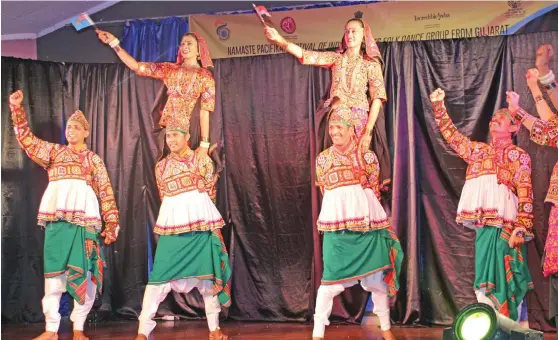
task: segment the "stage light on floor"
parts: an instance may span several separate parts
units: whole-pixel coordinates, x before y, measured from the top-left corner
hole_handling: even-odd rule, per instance
[[[443,336],[443,340],[524,340],[528,339],[533,340],[545,339],[543,333],[523,327],[512,320],[498,313],[489,305],[482,303],[476,303],[466,307],[458,314],[452,327],[444,329]]]
[[[489,306],[485,304],[474,304],[468,306],[459,313],[454,324],[453,329],[456,339],[461,340],[477,340],[490,339],[496,331],[497,318],[494,310]]]

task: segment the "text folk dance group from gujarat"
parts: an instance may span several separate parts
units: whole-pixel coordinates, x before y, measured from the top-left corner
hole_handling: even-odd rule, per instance
[[[282,37],[274,28],[264,25],[265,37],[279,48],[297,57],[302,64],[330,68],[332,77],[328,100],[316,115],[326,120],[327,131],[320,136],[320,152],[315,161],[316,183],[324,197],[316,226],[323,235],[323,273],[315,304],[313,339],[324,339],[335,296],[357,283],[371,293],[375,313],[378,317],[383,339],[392,339],[390,309],[399,288],[399,276],[404,256],[401,245],[380,202],[382,192],[389,185],[391,167],[385,130],[373,128],[387,97],[383,77],[383,61],[369,25],[359,16],[346,22],[343,39],[335,53],[305,50]],[[110,46],[124,64],[139,75],[163,80],[168,97],[159,122],[164,134],[163,153],[154,166],[161,205],[154,230],[160,236],[150,277],[144,294],[136,339],[147,339],[156,326],[154,319],[160,304],[171,290],[187,294],[196,287],[203,297],[210,339],[228,339],[219,326],[220,309],[231,304],[230,285],[232,273],[221,230],[225,223],[215,205],[217,172],[209,138],[210,114],[215,108],[215,85],[212,62],[206,40],[199,33],[187,33],[182,38],[175,62],[138,62],[120,46],[120,41],[110,33],[96,29],[100,41]],[[520,108],[518,93],[506,92],[508,107],[495,112],[489,124],[490,143],[474,142],[459,132],[453,124],[444,102],[445,92],[438,88],[429,95],[435,121],[445,141],[467,164],[466,179],[457,208],[457,222],[476,231],[474,290],[478,301],[489,304],[498,312],[514,320],[519,320],[525,295],[533,286],[526,258],[525,242],[533,239],[533,199],[530,155],[512,143],[512,137],[524,126],[536,144],[558,147],[558,117],[550,107],[558,108],[557,82],[548,65],[554,51],[550,45],[543,45],[537,51],[536,67],[528,71],[526,80],[534,98],[539,119]],[[104,262],[100,244],[116,242],[119,232],[119,215],[113,190],[103,160],[87,148],[85,141],[90,133],[90,125],[79,109],[66,121],[66,146],[37,139],[30,129],[22,103],[25,95],[17,90],[9,98],[12,124],[19,144],[31,159],[47,170],[49,183],[39,206],[38,224],[45,227],[44,263],[45,293],[42,303],[46,326],[45,332],[35,339],[57,340],[60,321],[59,307],[62,294],[67,291],[75,301],[71,317],[75,340],[85,340],[84,324],[98,292],[102,293]],[[552,204],[542,273],[551,280],[551,318],[558,313],[558,164],[553,173],[546,200]],[[200,116],[200,136],[191,133],[190,122],[194,113]],[[190,143],[200,141],[197,150],[190,149]],[[546,91],[551,103],[545,101],[542,91]]]

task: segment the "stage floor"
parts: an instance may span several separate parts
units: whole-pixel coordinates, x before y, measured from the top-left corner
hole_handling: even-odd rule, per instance
[[[231,339],[254,340],[266,339],[307,340],[311,339],[312,324],[280,323],[264,323],[226,321],[221,324],[222,329]],[[206,321],[168,321],[159,322],[151,339],[160,340],[208,339],[208,333]],[[86,333],[91,340],[102,339],[120,340],[127,339],[133,339],[137,331],[138,322],[130,321],[100,323],[95,325],[90,324],[86,326]],[[326,331],[326,339],[337,339],[350,340],[363,339],[372,340],[381,339],[379,327],[367,324],[362,326],[354,325],[333,325],[328,327]],[[14,340],[31,339],[41,333],[44,328],[44,324],[24,324],[18,325],[2,324],[1,340]],[[401,340],[422,339],[442,339],[442,328],[426,328],[394,327],[393,331],[396,338]],[[71,323],[63,320],[58,340],[67,340],[72,339]],[[557,340],[556,334],[546,333],[544,339]]]

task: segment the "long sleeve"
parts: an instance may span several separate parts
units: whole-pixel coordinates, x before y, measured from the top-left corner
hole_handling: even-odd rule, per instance
[[[163,199],[162,182],[163,184],[162,177],[164,172],[164,168],[166,163],[166,158],[157,163],[155,169],[155,173],[156,183],[161,202]]]
[[[526,232],[526,237],[530,239],[533,237],[532,229],[533,225],[533,197],[531,177],[531,161],[529,155],[524,151],[519,158],[519,165],[513,180],[517,191],[518,203],[518,211],[515,224],[515,228],[524,228]]]
[[[29,157],[35,162],[44,168],[48,168],[51,162],[53,152],[58,146],[58,144],[46,142],[35,136],[32,132],[26,119],[24,109],[21,105],[17,107],[10,105],[11,113],[11,117],[14,128],[15,135],[20,145]]]
[[[383,75],[380,63],[376,62],[370,62],[368,69],[368,79],[370,96],[372,100],[379,99],[383,102],[387,101],[387,97]]]
[[[323,52],[317,51],[303,50],[303,56],[298,60],[304,65],[308,65],[321,66],[326,68],[330,68],[339,59],[341,55],[335,52]]]
[[[554,115],[547,121],[542,120],[535,117],[531,115],[521,108],[514,112],[515,119],[523,123],[525,120],[530,119],[534,120],[533,125],[530,132],[530,139],[534,142],[540,145],[545,146],[558,147],[558,116]]]
[[[92,167],[92,187],[101,202],[101,214],[106,225],[110,225],[115,228],[119,223],[119,215],[113,189],[104,163],[100,157],[96,154],[91,157]]]
[[[368,188],[372,189],[378,198],[380,197],[379,182],[379,173],[380,171],[379,166],[379,162],[376,155],[372,151],[368,151],[363,155],[360,161],[364,170],[365,175],[365,179],[362,184],[363,188]]]
[[[138,69],[136,72],[137,75],[142,76],[149,77],[161,80],[164,80],[174,68],[175,65],[167,62],[162,63],[150,62],[138,62]]]
[[[472,154],[476,143],[471,141],[471,140],[459,132],[451,120],[444,105],[443,101],[432,102],[436,122],[441,132],[443,137],[452,149],[464,160],[468,163],[472,160]]]
[[[558,147],[558,117],[554,116],[550,121],[544,121],[540,119],[536,119],[531,130],[530,138],[534,142],[540,145],[546,146],[550,146],[555,148]]]
[[[201,178],[203,179],[206,191],[213,202],[215,203],[216,199],[216,188],[217,176],[215,175],[214,166],[213,162],[209,156],[205,156],[199,160],[198,166],[198,170]]]
[[[201,110],[205,110],[211,112],[215,111],[215,81],[211,74],[207,74],[202,77],[201,96]]]
[[[316,160],[316,186],[318,186],[323,194],[324,193],[325,183],[325,171],[324,167],[326,162],[326,156],[322,153],[320,153]]]

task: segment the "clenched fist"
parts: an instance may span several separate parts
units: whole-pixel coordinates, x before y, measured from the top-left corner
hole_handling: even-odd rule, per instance
[[[506,100],[508,104],[508,110],[512,112],[514,112],[518,110],[519,108],[519,101],[520,95],[513,91],[507,91],[506,94]]]
[[[115,39],[115,36],[109,32],[104,31],[100,30],[96,30],[96,32],[98,35],[99,40],[105,44],[109,45],[108,44]]]
[[[543,77],[546,73],[551,59],[554,54],[553,47],[549,44],[545,44],[540,46],[537,50],[536,61],[536,66],[543,74],[542,73]]]
[[[9,100],[10,104],[17,107],[20,106],[23,100],[23,92],[20,90],[18,90],[10,95]]]
[[[268,26],[266,26],[265,25],[264,30],[267,40],[275,44],[277,44],[284,43],[285,39],[277,32],[277,30]]]
[[[435,102],[442,101],[445,99],[445,91],[439,88],[430,94],[430,98],[431,102]]]

